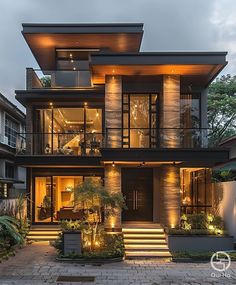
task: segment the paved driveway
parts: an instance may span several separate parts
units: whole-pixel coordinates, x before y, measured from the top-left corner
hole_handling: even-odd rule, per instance
[[[178,264],[163,260],[156,259],[144,260],[130,260],[118,263],[109,264],[100,266],[92,265],[81,265],[73,263],[59,262],[55,262],[55,250],[45,242],[38,242],[25,247],[24,249],[18,251],[17,255],[0,264],[0,284],[24,285],[31,284],[56,284],[57,277],[61,275],[68,276],[95,276],[95,282],[89,283],[63,283],[66,284],[110,284],[108,285],[119,284],[125,285],[128,284],[156,284],[169,284],[173,285],[178,284],[189,284],[193,285],[202,284],[236,284],[236,263],[232,263],[231,267],[227,273],[231,275],[231,279],[224,278],[212,278],[211,274],[213,271],[209,263],[203,264],[184,263]]]

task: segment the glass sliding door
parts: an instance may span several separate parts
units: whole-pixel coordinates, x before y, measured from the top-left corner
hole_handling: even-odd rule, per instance
[[[36,177],[35,180],[35,201],[34,205],[35,209],[34,210],[35,222],[45,223],[49,223],[53,221],[52,216],[53,212],[52,205],[52,178],[53,177],[50,176],[46,177]]]
[[[156,147],[157,139],[157,94],[124,94],[123,97],[123,147],[138,148],[149,148]]]

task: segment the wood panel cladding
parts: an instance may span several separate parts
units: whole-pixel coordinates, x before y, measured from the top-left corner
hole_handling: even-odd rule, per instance
[[[175,148],[179,146],[180,142],[180,129],[179,131],[180,125],[180,75],[163,75],[163,93],[161,97],[161,101],[160,124],[161,129],[160,134],[161,134],[160,139],[161,137],[160,143],[161,147]]]
[[[105,128],[107,129],[111,129],[107,133],[107,145],[108,147],[117,148],[122,147],[122,133],[121,129],[122,125],[122,80],[121,76],[106,75],[105,96]]]
[[[174,166],[161,166],[160,169],[160,203],[161,207],[160,212],[160,220],[161,224],[168,226],[175,227],[179,224],[180,216],[180,171],[178,167]]]

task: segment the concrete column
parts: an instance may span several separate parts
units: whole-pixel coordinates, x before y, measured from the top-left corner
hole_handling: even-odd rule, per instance
[[[30,155],[31,153],[32,155],[33,143],[33,134],[32,136],[33,129],[33,125],[32,127],[33,121],[33,110],[32,106],[27,106],[26,109],[26,141],[26,153]]]
[[[178,167],[169,165],[163,166],[160,167],[160,203],[161,207],[160,212],[160,220],[161,224],[172,227],[175,227],[179,225],[180,215],[180,171]]]
[[[160,169],[159,167],[155,167],[154,169],[153,167],[153,222],[158,223],[160,223],[160,206],[161,208],[160,200]]]
[[[122,77],[120,76],[106,75],[105,82],[105,117],[106,139],[107,147],[117,148],[122,147],[122,130],[120,129],[122,126]]]
[[[105,187],[108,192],[113,193],[120,193],[121,191],[121,170],[120,166],[116,165],[114,168],[110,163],[108,166],[108,164],[104,166],[105,180]],[[110,227],[117,228],[121,228],[121,212],[120,210],[116,212],[115,215],[106,219],[105,224],[106,228],[112,228]]]
[[[174,148],[178,147],[180,143],[180,136],[179,132],[180,124],[180,75],[163,75],[163,93],[160,99],[160,104],[161,108],[160,113],[160,127],[163,128],[160,132],[160,143],[161,147]]]
[[[208,132],[207,127],[208,129],[207,111],[208,106],[207,105],[208,88],[207,88],[203,90],[202,89],[201,96],[201,127],[203,128],[201,131],[201,146],[203,147],[207,147],[208,145]]]

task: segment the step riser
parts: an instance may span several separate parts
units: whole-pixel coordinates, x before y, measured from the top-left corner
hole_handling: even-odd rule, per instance
[[[27,239],[33,241],[53,241],[57,239],[61,231],[59,227],[38,227],[34,226],[36,227],[31,227],[29,232],[27,236]]]
[[[150,227],[152,228],[143,227],[143,229],[140,225],[135,228],[134,226],[128,227],[122,229],[124,240],[125,250],[125,254],[127,258],[134,258],[163,257],[167,258],[171,256],[169,252],[168,244],[167,243],[165,234],[163,228],[160,227],[156,228]]]

